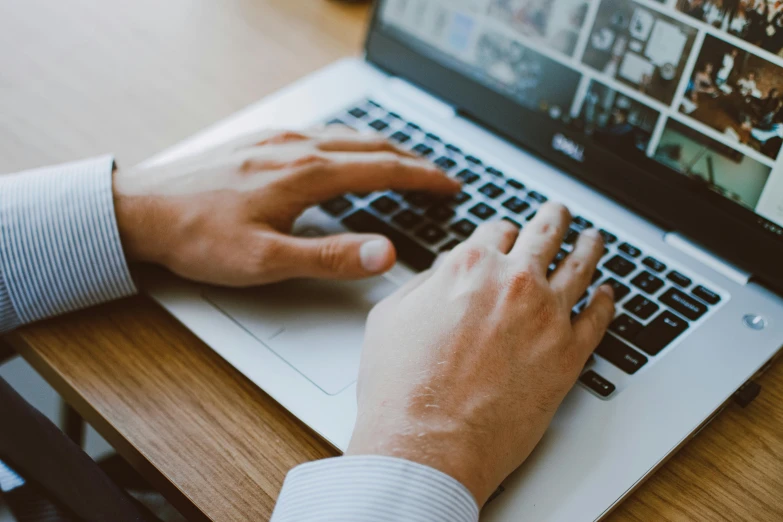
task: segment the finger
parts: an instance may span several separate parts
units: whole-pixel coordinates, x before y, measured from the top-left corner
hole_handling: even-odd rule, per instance
[[[547,203],[538,210],[535,218],[524,228],[509,255],[522,261],[526,266],[530,266],[539,272],[545,274],[554,257],[558,252],[571,221],[571,216],[567,208],[561,204]]]
[[[290,182],[296,184],[297,191],[304,191],[312,197],[313,203],[351,192],[367,193],[384,190],[404,190],[425,191],[444,194],[452,194],[460,190],[461,184],[427,161],[404,157],[390,152],[373,152],[371,153],[323,153],[323,163],[312,168],[303,170],[300,175],[289,178]]]
[[[615,308],[614,293],[611,287],[602,284],[595,292],[589,305],[576,319],[573,325],[574,331],[577,337],[577,346],[586,360],[598,346],[610,325],[615,315]]]
[[[385,237],[367,234],[343,234],[318,238],[300,238],[281,234],[270,241],[267,236],[267,243],[271,245],[268,250],[274,254],[269,260],[269,271],[275,275],[274,279],[281,280],[296,278],[313,278],[346,280],[366,278],[384,273],[393,267],[396,261],[396,252],[391,242]]]
[[[326,137],[320,139],[317,146],[320,150],[330,152],[391,152],[403,156],[413,158],[417,157],[412,153],[401,148],[395,145],[380,135],[376,134],[359,134],[355,134],[346,136]]]
[[[511,223],[503,220],[481,224],[465,243],[475,245],[480,245],[498,250],[505,255],[511,250],[517,239],[519,233],[519,229]]]
[[[573,250],[558,267],[550,279],[552,288],[560,294],[569,308],[573,307],[591,284],[594,273],[600,260],[603,256],[604,248],[603,238],[596,229],[588,229],[581,234]]]

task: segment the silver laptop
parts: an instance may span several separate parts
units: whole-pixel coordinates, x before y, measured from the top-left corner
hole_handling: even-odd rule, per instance
[[[367,132],[379,132],[465,182],[463,192],[447,202],[422,193],[347,194],[308,211],[296,224],[296,233],[313,236],[350,230],[385,234],[397,245],[400,262],[388,275],[357,283],[302,281],[240,291],[200,286],[167,277],[149,284],[148,292],[219,354],[337,448],[347,447],[355,418],[355,386],[365,318],[371,307],[416,273],[429,267],[438,253],[455,247],[485,220],[508,219],[524,227],[546,199],[564,201],[576,216],[555,263],[567,255],[581,230],[600,228],[608,246],[594,284],[612,283],[618,299],[617,318],[533,455],[509,478],[481,514],[486,521],[589,521],[602,518],[702,427],[776,356],[783,343],[783,162],[778,160],[783,137],[781,58],[745,40],[745,29],[725,11],[693,8],[686,2],[639,0],[379,0],[368,35],[364,58],[338,62],[236,115],[152,160],[162,163],[261,127],[297,128],[339,122]]]

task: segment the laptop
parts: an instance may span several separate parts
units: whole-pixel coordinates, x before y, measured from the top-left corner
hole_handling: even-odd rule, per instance
[[[381,135],[431,161],[464,183],[463,192],[448,201],[421,193],[347,194],[306,211],[294,229],[304,237],[351,231],[383,233],[397,245],[400,263],[387,275],[359,282],[297,281],[241,291],[198,285],[167,276],[150,282],[145,290],[220,355],[339,450],[347,448],[356,414],[355,387],[365,319],[371,307],[489,220],[507,219],[524,228],[545,200],[558,200],[568,205],[575,217],[554,264],[566,257],[579,234],[587,228],[599,228],[607,245],[593,284],[611,283],[617,296],[617,318],[532,456],[506,480],[481,515],[484,521],[593,521],[605,516],[713,418],[742,387],[770,365],[783,343],[783,160],[779,159],[783,135],[783,60],[771,52],[773,43],[758,46],[746,40],[746,28],[726,12],[691,8],[687,2],[640,0],[381,0],[376,3],[363,58],[339,61],[233,116],[151,160],[162,163],[260,128],[299,128],[338,123]]]

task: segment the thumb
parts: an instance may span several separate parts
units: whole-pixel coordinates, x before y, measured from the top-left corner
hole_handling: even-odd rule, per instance
[[[364,278],[384,273],[393,267],[396,261],[396,253],[393,245],[387,238],[375,235],[349,233],[318,238],[304,238],[289,236],[279,236],[273,252],[280,258],[275,260],[280,270],[280,279],[301,278],[342,279],[348,280]]]

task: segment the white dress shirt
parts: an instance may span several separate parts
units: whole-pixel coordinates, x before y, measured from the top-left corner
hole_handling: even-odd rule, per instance
[[[130,295],[136,292],[121,245],[113,204],[112,181],[113,158],[101,158],[8,176],[0,176],[0,334],[23,324]],[[471,493],[457,480],[430,467],[400,459],[376,456],[336,457],[302,465],[288,473],[272,518],[273,522],[337,521],[344,522],[394,521],[417,522],[476,522],[480,511]]]

